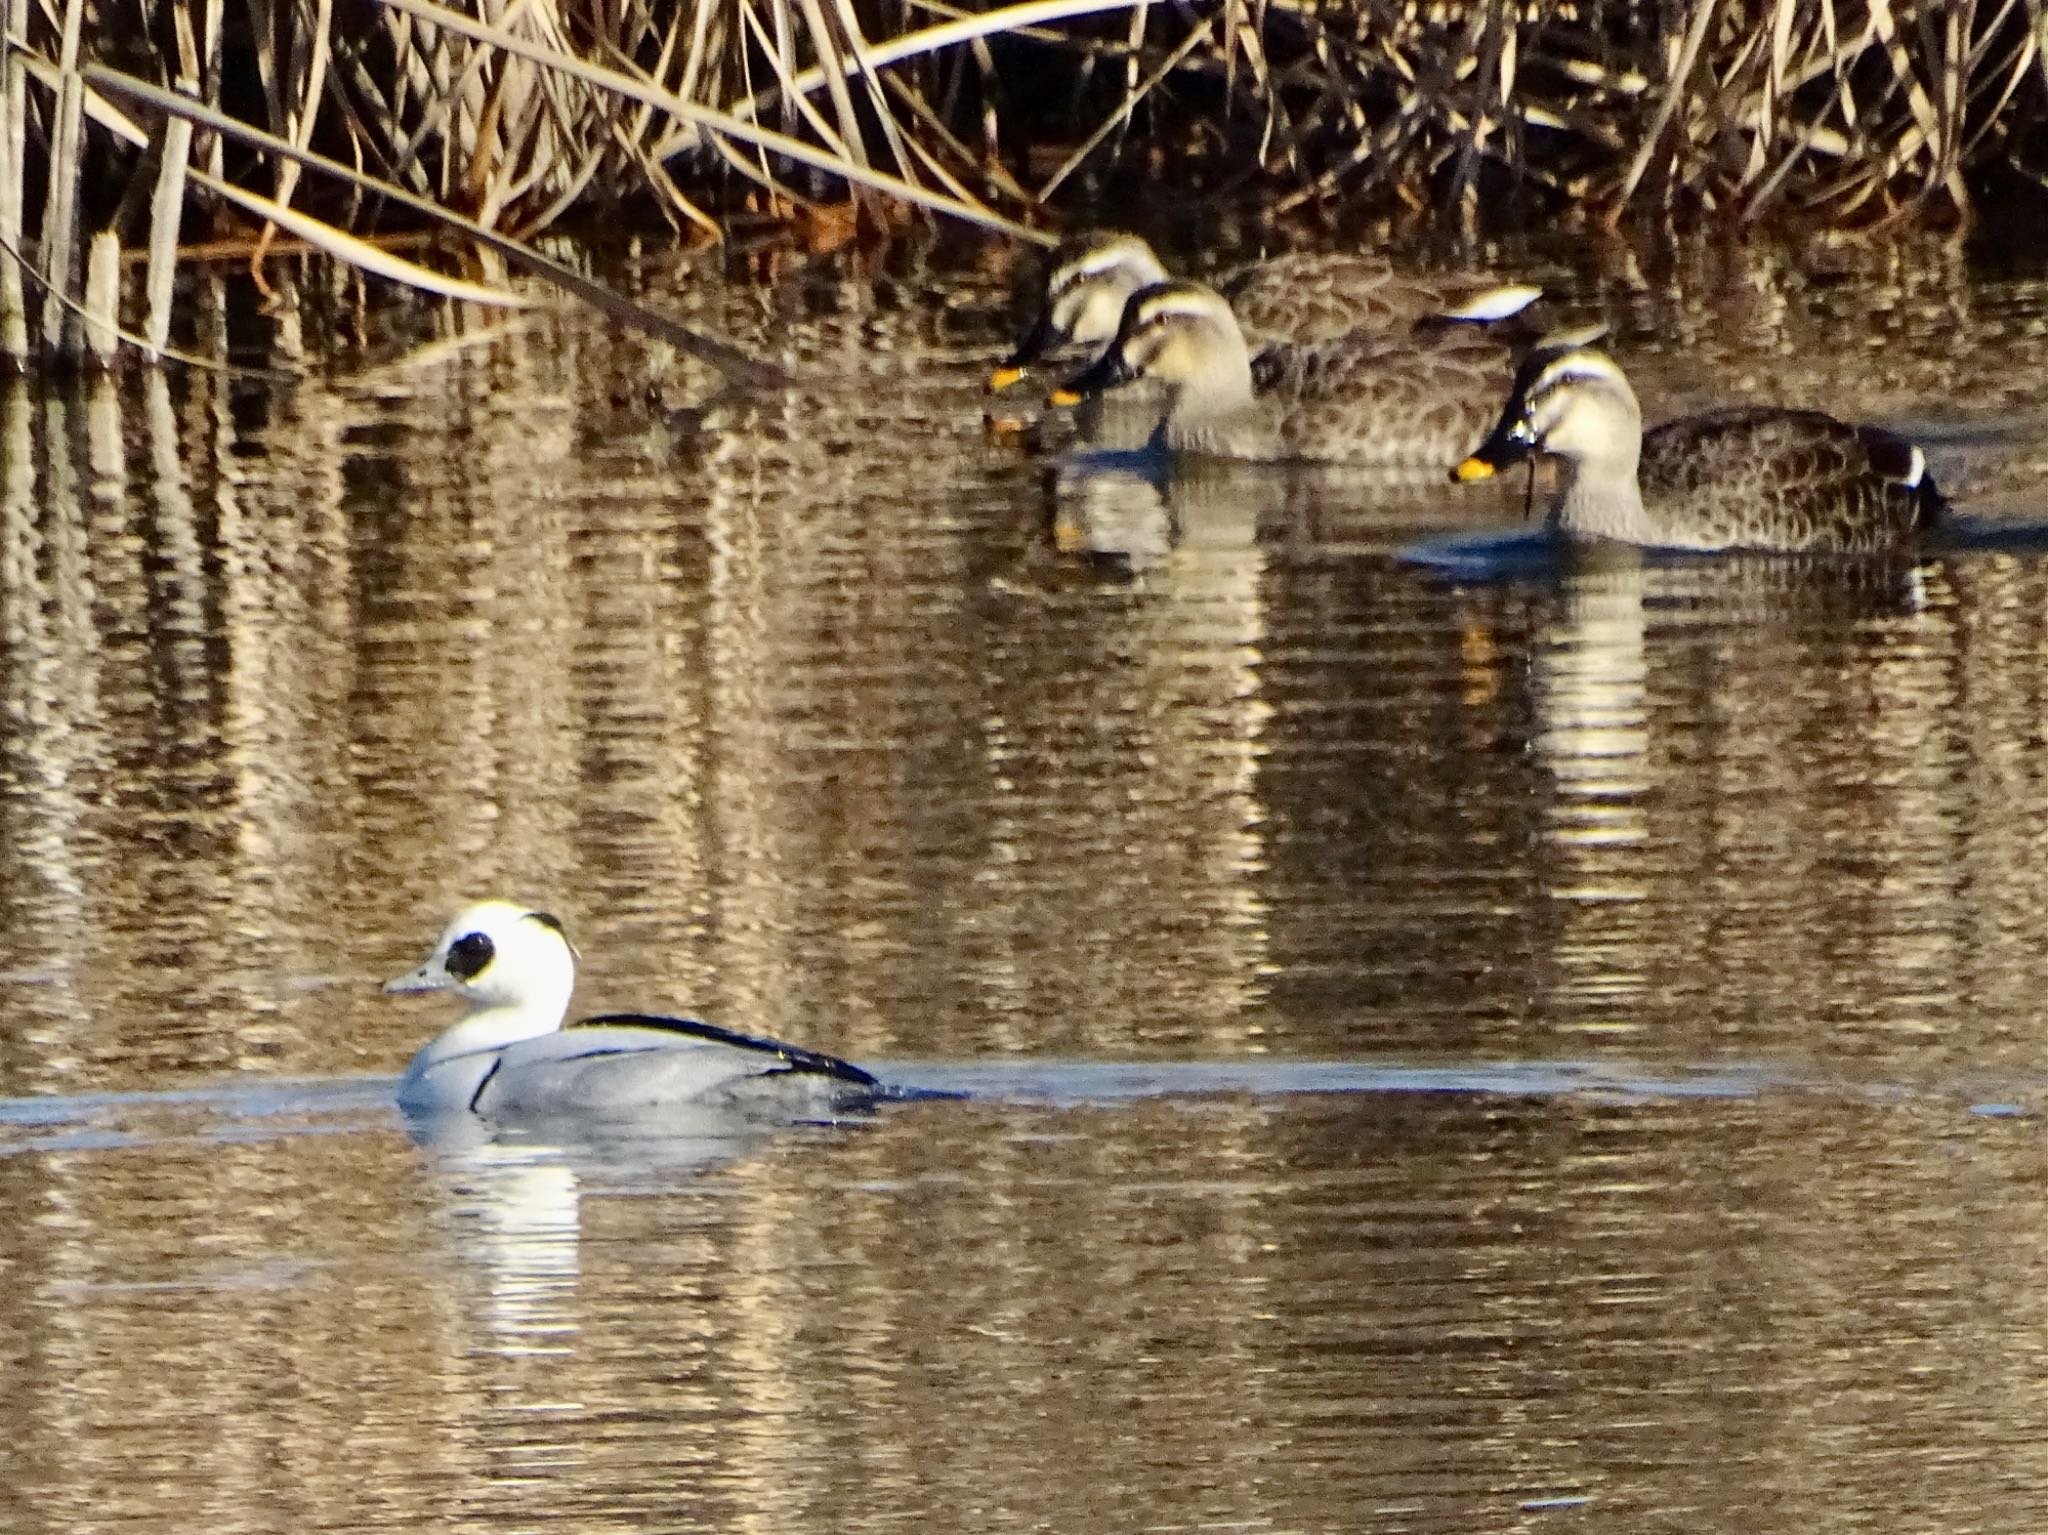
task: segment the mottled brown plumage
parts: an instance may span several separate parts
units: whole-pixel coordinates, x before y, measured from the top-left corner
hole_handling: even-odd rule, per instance
[[[1923,465],[1915,477],[1912,445],[1879,428],[1845,423],[1818,411],[1759,407],[1676,419],[1645,432],[1638,474],[1646,506],[1668,509],[1694,540],[1715,547],[1758,546],[1791,550],[1876,550],[1907,542],[1932,524],[1942,502]]]
[[[1231,306],[1251,350],[1330,342],[1360,329],[1405,334],[1432,322],[1495,321],[1520,314],[1537,296],[1537,289],[1473,274],[1430,276],[1399,272],[1384,258],[1352,253],[1293,253],[1241,268],[1221,278],[1215,286]],[[991,379],[996,387],[1006,387],[1021,371],[1065,347],[1099,348],[1114,337],[1127,300],[1140,288],[1169,279],[1161,262],[1143,238],[1117,231],[1093,231],[1069,237],[1053,254],[1038,317]]]
[[[1425,275],[1397,271],[1390,262],[1376,256],[1336,253],[1296,253],[1273,258],[1230,274],[1216,283],[1255,350],[1278,345],[1316,345],[1364,330],[1402,336],[1430,322],[1467,318],[1504,318],[1520,314],[1537,295],[1535,289],[1477,274]]]
[[[1568,465],[1548,511],[1551,525],[1570,536],[1611,538],[1652,547],[1872,553],[1910,543],[1939,520],[1945,505],[1916,446],[1880,428],[1846,423],[1819,411],[1751,406],[1673,420],[1644,433],[1638,401],[1617,364],[1576,337],[1537,347],[1523,363],[1506,407],[1484,444],[1452,472],[1459,479],[1481,478],[1534,452],[1552,455]]]
[[[1319,344],[1270,349],[1254,360],[1230,306],[1213,290],[1196,283],[1153,284],[1129,299],[1118,335],[1101,357],[1055,398],[1086,395],[1141,380],[1156,380],[1168,389],[1168,405],[1153,443],[1166,449],[1240,459],[1338,462],[1387,467],[1433,467],[1477,443],[1493,414],[1485,404],[1511,377],[1509,353],[1501,345],[1463,328],[1406,335],[1361,331]]]

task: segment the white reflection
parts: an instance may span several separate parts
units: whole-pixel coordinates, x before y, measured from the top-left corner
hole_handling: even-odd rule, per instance
[[[1053,542],[1060,553],[1122,560],[1134,574],[1164,566],[1179,549],[1190,555],[1232,553],[1256,556],[1259,517],[1279,504],[1279,484],[1272,476],[1221,465],[1168,465],[1154,454],[1097,452],[1073,455],[1059,461],[1052,470]],[[1236,574],[1249,572],[1253,591],[1264,562],[1254,558]]]
[[[507,1144],[480,1139],[458,1148],[444,1144],[434,1146],[448,1178],[450,1230],[489,1283],[488,1323],[504,1353],[566,1353],[564,1338],[578,1330],[573,1299],[580,1272],[580,1177],[555,1146]]]
[[[1175,541],[1171,515],[1161,485],[1143,471],[1112,466],[1091,468],[1085,460],[1063,462],[1053,470],[1053,542],[1060,554],[1122,560],[1135,575],[1159,566],[1170,556]]]
[[[1639,558],[1621,555],[1572,569],[1565,576],[1560,611],[1534,652],[1533,698],[1539,719],[1533,746],[1554,784],[1544,811],[1543,837],[1550,850],[1544,884],[1561,924],[1552,944],[1560,972],[1556,990],[1573,1027],[1603,1031],[1632,1028],[1633,1003],[1648,987],[1642,908],[1649,890],[1642,862],[1648,831],[1645,794],[1649,782],[1645,572]]]
[[[1572,570],[1565,583],[1561,612],[1544,634],[1535,656],[1535,699],[1540,721],[1534,744],[1557,787],[1547,813],[1547,838],[1563,848],[1581,850],[1642,843],[1647,833],[1641,798],[1647,786],[1648,717],[1645,646],[1645,572],[1639,561]],[[1604,884],[1596,882],[1565,892],[1579,899],[1639,899],[1643,893],[1639,879]],[[1591,856],[1579,866],[1594,874],[1602,861]]]
[[[795,1124],[713,1106],[681,1105],[596,1126],[564,1122],[501,1131],[472,1115],[446,1115],[408,1121],[408,1130],[429,1156],[429,1169],[444,1187],[448,1231],[462,1258],[473,1265],[488,1285],[489,1301],[484,1313],[500,1354],[515,1355],[565,1353],[578,1330],[583,1200],[588,1196],[647,1190],[672,1191],[688,1179],[740,1159]]]

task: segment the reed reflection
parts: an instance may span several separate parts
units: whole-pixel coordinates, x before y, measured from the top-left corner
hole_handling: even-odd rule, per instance
[[[684,312],[752,314],[758,334],[870,386],[709,407],[693,434],[638,406],[649,362],[598,329],[549,314],[507,328],[353,312],[333,287],[304,287],[309,358],[346,333],[422,341],[396,360],[270,386],[194,378],[0,396],[1,1094],[143,1093],[77,1133],[0,1147],[0,1390],[13,1433],[0,1500],[24,1527],[790,1529],[1073,1527],[1484,1528],[2027,1526],[2043,1477],[2013,1446],[2042,1438],[2043,1142],[2032,1120],[1969,1110],[2038,1099],[2048,844],[2042,729],[2048,574],[2031,556],[1969,552],[1867,577],[1731,558],[1488,584],[1418,572],[1390,552],[1452,510],[1269,476],[1215,493],[1193,481],[1074,520],[1085,564],[1050,539],[1041,481],[981,440],[973,344],[858,284],[772,301],[692,282]],[[1205,1065],[1444,1062],[1456,1085],[908,1105],[864,1125],[678,1148],[415,1148],[395,1124],[232,1126],[161,1090],[304,1077],[378,1105],[427,1026],[373,995],[450,905],[489,889],[545,900],[590,943],[585,1006],[674,1007],[868,1058]],[[1796,351],[1848,311],[1833,299],[1757,322]]]

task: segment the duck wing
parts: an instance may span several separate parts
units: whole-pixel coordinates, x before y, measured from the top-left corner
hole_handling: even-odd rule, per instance
[[[1333,340],[1361,327],[1379,330],[1405,329],[1433,306],[1431,297],[1419,297],[1401,283],[1389,262],[1356,256],[1287,255],[1227,275],[1218,286],[1247,336],[1257,342],[1313,343]]]
[[[1217,284],[1253,345],[1326,343],[1360,330],[1400,335],[1431,324],[1489,324],[1516,319],[1539,295],[1537,288],[1481,274],[1425,274],[1400,271],[1384,258],[1358,253],[1297,253],[1277,257],[1227,275]],[[1503,332],[1519,340],[1532,339],[1526,323]]]
[[[1437,470],[1470,452],[1492,425],[1513,373],[1510,350],[1484,335],[1463,329],[1395,335],[1361,331],[1323,344],[1269,348],[1254,361],[1254,383],[1260,400],[1279,423],[1280,436],[1291,457]]]
[[[1946,506],[1917,447],[1876,427],[1848,424],[1820,411],[1750,406],[1679,419],[1645,433],[1639,474],[1645,505],[1654,516],[1681,522],[1692,540],[1709,547],[1755,547],[1796,551],[1868,552],[1891,548],[1934,526]]]
[[[738,1049],[761,1056],[765,1072],[816,1075],[863,1087],[880,1087],[878,1080],[866,1071],[838,1057],[769,1038],[755,1036],[695,1019],[633,1013],[612,1013],[586,1017],[565,1025],[561,1033],[573,1037],[580,1031],[600,1029],[645,1030],[673,1038],[677,1036]],[[660,1043],[651,1041],[645,1046],[630,1046],[613,1040],[578,1054],[598,1054],[633,1048],[660,1048]]]

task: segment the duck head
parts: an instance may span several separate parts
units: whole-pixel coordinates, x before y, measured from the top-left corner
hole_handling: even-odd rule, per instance
[[[1641,451],[1642,419],[1640,404],[1620,367],[1590,344],[1601,334],[1600,329],[1567,332],[1539,342],[1522,360],[1503,412],[1487,439],[1449,473],[1454,481],[1482,480],[1539,452],[1580,464],[1596,463],[1632,477]]]
[[[574,986],[576,954],[558,918],[515,902],[493,899],[465,908],[447,925],[429,956],[416,968],[385,983],[386,993],[453,992],[470,1004],[470,1011],[515,1014],[530,1033],[546,1033],[562,1024]]]
[[[1143,287],[1166,280],[1168,275],[1149,245],[1137,235],[1100,230],[1070,238],[1057,249],[1046,277],[1044,298],[1035,321],[1003,363],[989,376],[989,390],[998,391],[1016,383],[1027,369],[1066,345],[1099,345],[1115,336],[1129,297]]]
[[[1115,339],[1095,362],[1049,395],[1049,403],[1069,406],[1090,395],[1150,377],[1172,386],[1250,394],[1252,385],[1248,345],[1226,300],[1214,290],[1196,283],[1169,281],[1142,288],[1127,301]]]

